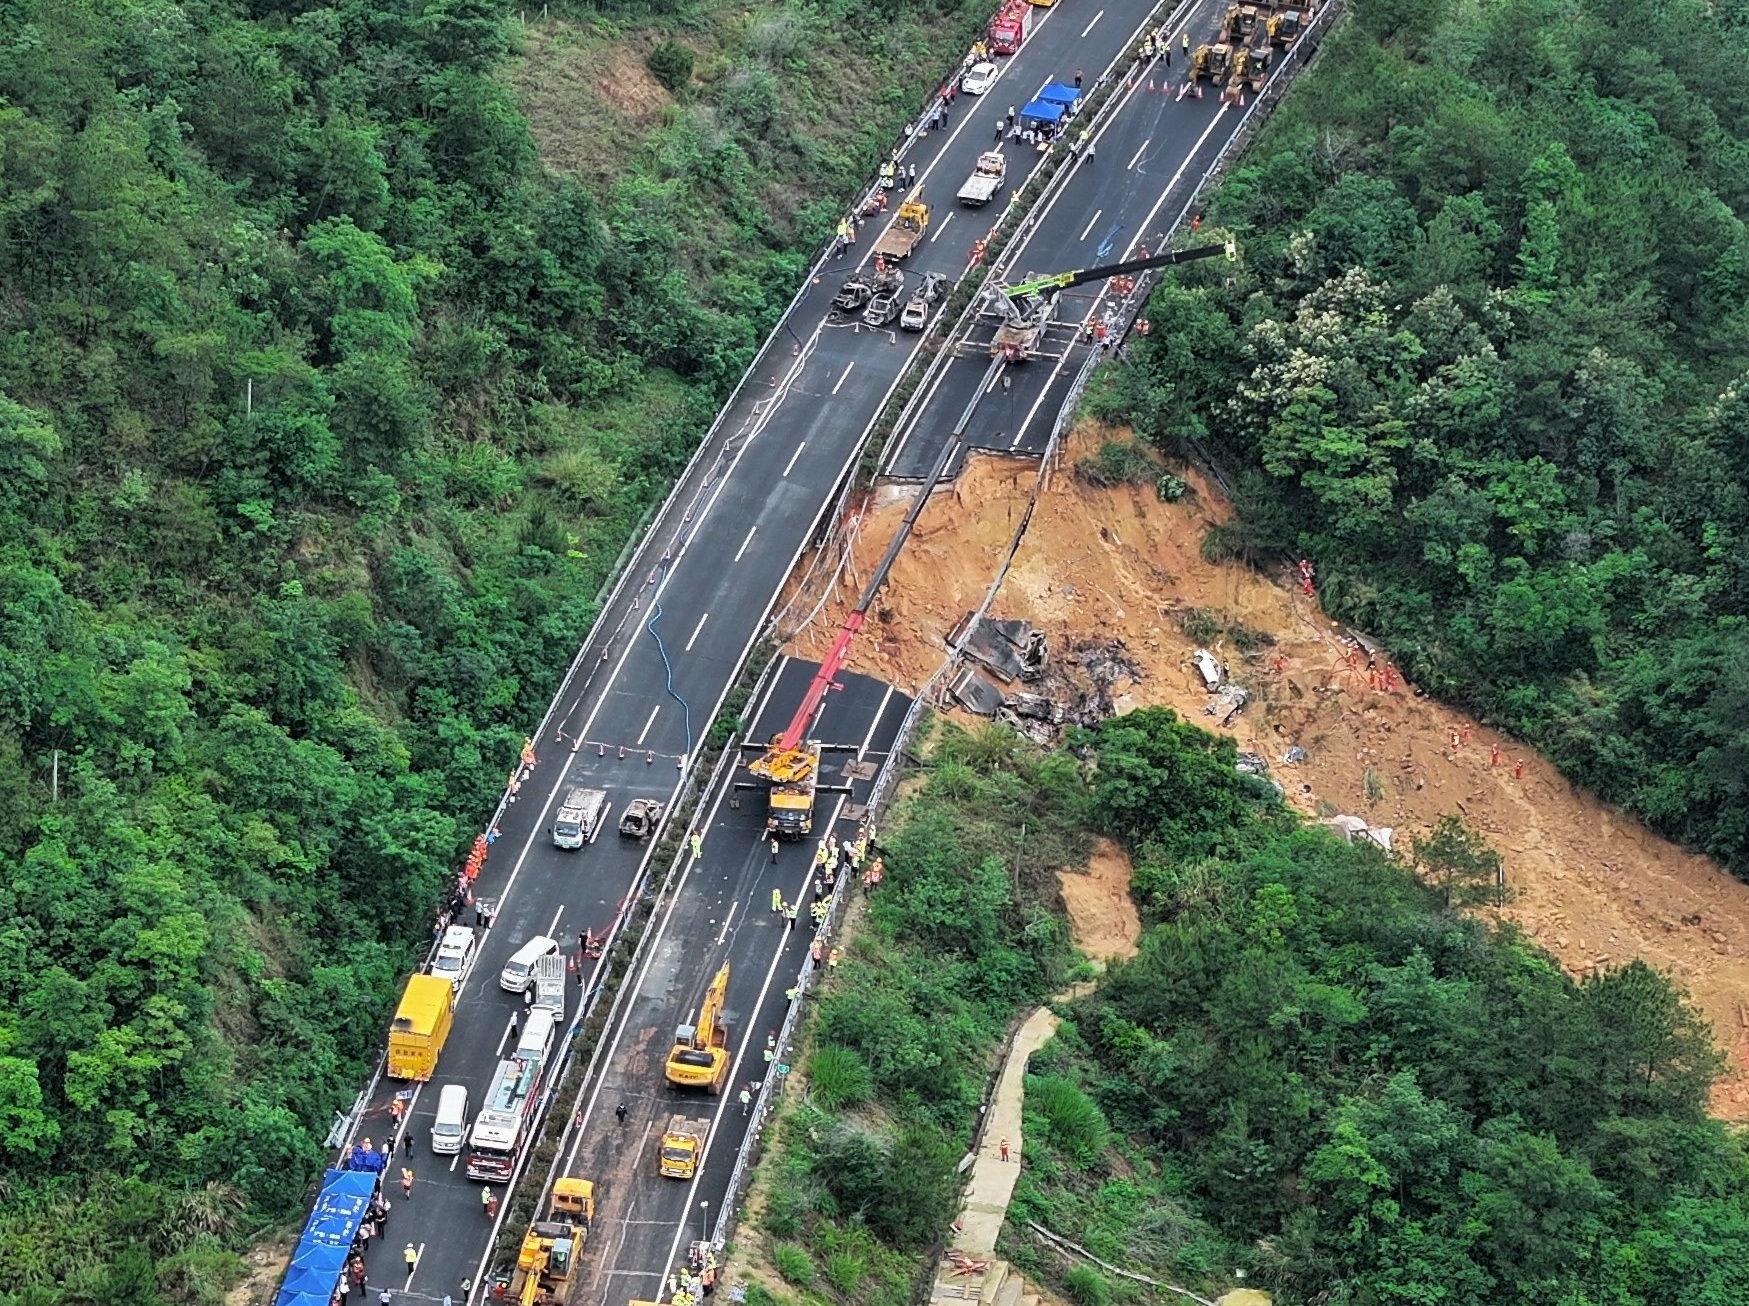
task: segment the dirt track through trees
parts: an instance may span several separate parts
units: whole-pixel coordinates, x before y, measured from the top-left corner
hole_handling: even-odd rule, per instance
[[[1189,655],[1200,645],[1183,632],[1188,614],[1251,634],[1202,640],[1255,696],[1230,729],[1240,748],[1263,754],[1294,805],[1311,816],[1351,813],[1396,830],[1404,842],[1450,812],[1459,814],[1504,853],[1513,901],[1504,912],[1575,975],[1641,958],[1678,979],[1711,1020],[1732,1064],[1714,1096],[1714,1109],[1729,1120],[1749,1117],[1749,888],[1577,790],[1532,750],[1404,687],[1393,693],[1374,692],[1314,600],[1243,567],[1205,563],[1199,549],[1207,528],[1229,515],[1224,500],[1193,476],[1194,495],[1178,505],[1158,502],[1150,485],[1096,491],[1067,470],[1114,432],[1085,423],[1071,440],[1064,466],[1040,501],[992,615],[1029,618],[1049,634],[1054,652],[1080,641],[1121,640],[1140,676],[1112,690],[1118,709],[1165,704],[1206,728],[1218,728]],[[980,456],[927,508],[850,660],[853,667],[913,691],[938,669],[954,622],[982,599],[1036,477],[1034,464]],[[865,576],[857,575],[790,646],[799,655],[820,657]],[[868,503],[855,557],[878,558],[908,505]],[[1305,748],[1306,762],[1284,765],[1286,749]],[[1261,634],[1274,644],[1240,652]]]

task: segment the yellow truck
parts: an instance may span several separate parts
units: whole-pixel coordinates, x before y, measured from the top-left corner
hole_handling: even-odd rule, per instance
[[[912,252],[923,238],[930,222],[930,207],[922,199],[922,190],[920,186],[913,194],[901,203],[893,220],[873,246],[872,253],[893,261],[902,259]]]
[[[709,1130],[710,1121],[707,1117],[689,1118],[683,1113],[675,1113],[671,1117],[660,1142],[658,1171],[662,1176],[689,1180],[695,1176]]]
[[[419,974],[411,977],[391,1024],[388,1047],[387,1074],[392,1079],[426,1081],[434,1074],[441,1050],[453,1023],[455,989],[449,978],[437,975]]]

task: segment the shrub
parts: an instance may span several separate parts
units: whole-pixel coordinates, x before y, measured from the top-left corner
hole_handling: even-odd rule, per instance
[[[1170,473],[1162,473],[1156,481],[1156,491],[1159,499],[1164,502],[1178,502],[1186,496],[1189,490],[1187,482],[1177,475]]]
[[[1109,1142],[1109,1129],[1103,1112],[1081,1089],[1066,1079],[1055,1076],[1029,1076],[1026,1085],[1025,1105],[1029,1114],[1035,1114],[1045,1122],[1051,1143],[1060,1150],[1067,1152],[1084,1165],[1094,1163]]]
[[[1110,1286],[1104,1276],[1090,1266],[1078,1265],[1069,1270],[1064,1277],[1064,1284],[1067,1294],[1081,1306],[1108,1306],[1111,1299]]]
[[[1115,440],[1104,442],[1096,453],[1078,460],[1075,466],[1076,475],[1086,483],[1097,488],[1107,488],[1123,484],[1147,482],[1159,476],[1157,466],[1142,443],[1135,440]]]
[[[696,55],[690,48],[672,40],[662,40],[646,58],[646,64],[654,78],[670,92],[677,93],[690,82],[696,62]]]
[[[773,1263],[779,1274],[785,1281],[798,1287],[808,1287],[815,1279],[815,1268],[811,1258],[804,1249],[794,1243],[779,1243],[772,1250]]]
[[[810,1058],[807,1071],[812,1095],[816,1104],[828,1110],[838,1110],[868,1101],[873,1093],[872,1073],[860,1056],[850,1048],[832,1045],[818,1048]]]
[[[863,1257],[850,1253],[837,1253],[828,1258],[825,1271],[826,1277],[835,1289],[847,1296],[853,1295],[859,1286],[866,1271],[866,1262]]]

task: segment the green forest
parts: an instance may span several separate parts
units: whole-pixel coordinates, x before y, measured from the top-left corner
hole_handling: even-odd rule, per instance
[[[1214,1297],[1241,1282],[1273,1291],[1280,1306],[1344,1302],[1359,1306],[1732,1306],[1749,1298],[1749,1161],[1740,1135],[1707,1115],[1708,1090],[1723,1061],[1708,1027],[1667,978],[1638,963],[1575,982],[1517,932],[1468,917],[1461,904],[1492,887],[1495,852],[1453,819],[1396,858],[1304,823],[1266,781],[1236,771],[1234,746],[1156,707],[1110,720],[1043,754],[1002,727],[940,728],[920,775],[883,835],[888,875],[812,1005],[800,1076],[750,1204],[766,1261],[798,1301],[905,1306],[956,1208],[959,1166],[1012,1020],[1090,972],[1071,961],[1054,871],[1084,861],[1090,833],[1106,833],[1132,854],[1141,950],[1064,1007],[1060,1034],[1032,1059],[1026,1083],[1023,1169],[999,1251],[1078,1306],[1166,1299],[1050,1248],[1026,1228],[1033,1220],[1111,1264]]]
[[[20,0],[0,10],[0,618],[0,1247],[0,1301],[9,1306],[215,1302],[242,1267],[235,1250],[259,1231],[300,1221],[330,1122],[369,1075],[393,992],[428,940],[433,908],[587,628],[622,546],[683,464],[851,193],[914,108],[914,67],[948,62],[981,8],[876,0],[886,38],[876,49],[847,40],[848,0],[560,3],[532,34],[497,0]],[[664,88],[647,132],[612,132],[595,159],[549,168],[517,96],[525,41],[622,50]],[[836,87],[848,73],[872,88],[865,113],[838,123]]]
[[[1127,418],[1171,455],[1202,447],[1232,478],[1240,519],[1208,538],[1209,554],[1269,565],[1312,559],[1324,608],[1384,642],[1416,683],[1533,742],[1573,779],[1682,842],[1749,876],[1749,506],[1742,461],[1749,425],[1749,80],[1749,8],[1735,2],[1352,0],[1351,12],[1212,198],[1208,219],[1239,234],[1241,267],[1191,270],[1155,295],[1150,317],[1164,328],[1136,346],[1098,399],[1104,415]]]

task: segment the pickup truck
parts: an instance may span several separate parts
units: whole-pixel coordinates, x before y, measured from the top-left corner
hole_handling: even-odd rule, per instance
[[[930,207],[921,200],[919,191],[900,205],[892,222],[873,247],[871,253],[893,261],[905,258],[921,241],[930,223]]]
[[[990,151],[980,155],[974,170],[958,192],[957,197],[962,204],[969,206],[981,206],[986,204],[1000,192],[1006,181],[1006,158],[1000,151]]]

